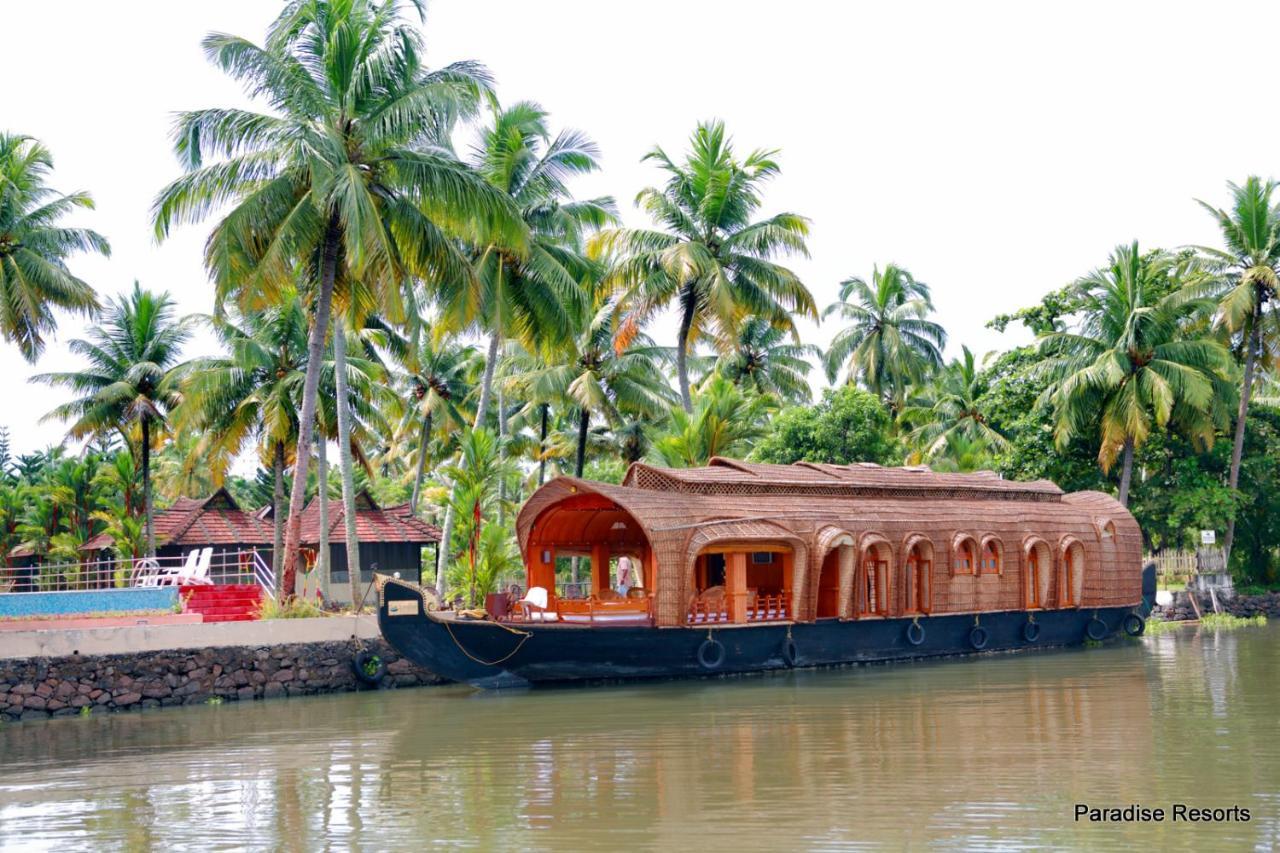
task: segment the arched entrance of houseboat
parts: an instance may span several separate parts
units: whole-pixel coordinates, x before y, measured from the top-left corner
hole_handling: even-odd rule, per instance
[[[827,528],[818,539],[821,560],[814,581],[816,588],[813,597],[813,618],[848,618],[852,610],[847,604],[853,585],[853,579],[857,553],[853,535],[837,528]]]
[[[795,589],[802,587],[801,571],[807,559],[806,547],[784,529],[767,522],[709,522],[693,537],[688,550],[689,578],[688,624],[765,622],[795,620]]]
[[[603,495],[592,493],[572,494],[549,507],[532,522],[525,554],[528,588],[547,590],[547,611],[562,621],[612,621],[651,618],[650,602],[657,586],[656,564],[652,548],[642,526],[629,511]],[[578,578],[573,577],[573,562],[580,566]]]

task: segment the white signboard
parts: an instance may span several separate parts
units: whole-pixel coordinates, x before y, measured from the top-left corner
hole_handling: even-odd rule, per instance
[[[1200,532],[1201,542],[1202,545],[1214,545],[1216,542],[1216,531],[1212,530],[1203,530]]]

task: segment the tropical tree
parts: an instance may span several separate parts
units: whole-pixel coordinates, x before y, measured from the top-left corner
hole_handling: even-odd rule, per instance
[[[1242,186],[1227,183],[1233,200],[1229,211],[1214,207],[1202,201],[1197,202],[1215,218],[1221,230],[1225,249],[1201,248],[1204,254],[1219,276],[1218,323],[1235,339],[1242,354],[1243,367],[1228,483],[1233,492],[1238,486],[1248,413],[1259,364],[1265,367],[1274,363],[1280,343],[1280,205],[1272,201],[1277,182],[1250,176]],[[1234,515],[1229,522],[1223,548],[1229,556],[1235,533]]]
[[[371,318],[367,325],[371,328],[382,328],[385,334],[385,345],[397,367],[393,380],[399,405],[395,407],[400,422],[397,434],[412,438],[403,441],[407,451],[402,455],[413,465],[414,473],[410,504],[411,511],[417,513],[433,434],[440,430],[457,430],[468,422],[463,402],[470,392],[480,364],[478,354],[474,347],[462,344],[440,324],[414,323],[403,334],[377,318]]]
[[[763,398],[745,392],[723,377],[714,373],[694,396],[694,412],[688,413],[679,405],[671,406],[669,427],[653,441],[651,455],[663,465],[679,468],[704,466],[715,456],[744,456],[755,440],[764,434],[763,419],[766,407]]]
[[[790,341],[787,332],[759,316],[750,316],[741,322],[736,330],[731,348],[717,359],[715,367],[728,379],[759,394],[772,396],[787,404],[803,404],[812,401],[812,390],[807,379],[813,364],[808,359],[820,356],[819,347]]]
[[[56,328],[53,308],[88,314],[99,308],[93,287],[70,273],[65,259],[80,251],[110,256],[108,240],[93,230],[60,225],[62,218],[77,209],[90,209],[95,205],[87,193],[60,194],[45,184],[54,164],[49,150],[30,137],[0,132],[0,337],[17,345],[24,358],[34,363],[45,347],[45,336]]]
[[[934,378],[933,383],[918,397],[910,400],[900,415],[905,423],[914,425],[907,438],[914,449],[915,460],[937,460],[959,445],[957,439],[962,438],[965,452],[972,456],[973,448],[981,446],[993,451],[1005,450],[1008,445],[1007,439],[990,424],[990,416],[981,401],[985,386],[973,354],[966,346],[962,346],[962,359],[950,361]]]
[[[915,279],[907,269],[889,263],[883,270],[875,266],[870,282],[856,276],[841,282],[838,301],[828,306],[823,313],[824,319],[834,314],[851,323],[835,335],[826,354],[825,365],[829,380],[834,382],[842,368],[847,369],[847,381],[857,381],[895,410],[902,404],[909,386],[923,381],[928,374],[942,366],[946,334],[942,326],[928,318],[933,309],[929,286]]]
[[[738,323],[748,314],[761,315],[772,325],[791,330],[794,315],[817,317],[812,295],[794,272],[772,260],[780,254],[807,254],[808,219],[793,213],[780,213],[758,220],[762,185],[780,172],[775,150],[756,149],[739,163],[721,121],[701,122],[691,137],[691,149],[683,163],[678,164],[657,146],[642,159],[655,161],[669,176],[664,187],[643,189],[636,201],[663,230],[617,229],[602,232],[592,242],[592,254],[612,258],[610,281],[625,289],[624,338],[674,301],[680,322],[675,351],[680,394],[685,413],[693,413],[688,364],[694,343],[706,335],[728,350]]]
[[[802,461],[847,465],[862,462],[889,464],[901,459],[897,443],[893,440],[889,413],[878,398],[854,385],[846,384],[838,387],[826,389],[817,404],[786,407],[773,417],[766,433],[753,447],[751,458],[757,461],[778,464],[789,464]]]
[[[599,415],[616,427],[624,426],[627,416],[651,419],[661,417],[675,400],[660,366],[660,352],[645,335],[632,336],[623,348],[617,347],[619,318],[612,301],[605,301],[582,333],[569,345],[558,351],[550,364],[518,372],[514,387],[536,405],[561,401],[576,410],[577,430],[574,475],[583,476],[591,418]]]
[[[207,242],[205,262],[215,282],[219,303],[233,295],[249,311],[270,303],[293,279],[299,261],[309,270],[312,311],[299,423],[294,482],[285,539],[284,592],[292,596],[301,534],[301,516],[320,377],[334,294],[359,284],[395,310],[403,286],[414,277],[429,282],[472,280],[470,264],[453,236],[460,230],[484,235],[519,258],[523,254],[525,229],[507,197],[467,168],[443,146],[456,118],[472,114],[490,82],[481,66],[465,61],[434,72],[423,66],[421,34],[401,18],[401,3],[360,0],[293,0],[274,23],[262,47],[237,36],[213,33],[203,43],[209,58],[273,111],[268,114],[226,107],[182,113],[175,127],[176,152],[188,172],[163,190],[153,207],[157,234],[164,238],[176,224],[197,221],[229,205]]]
[[[1195,269],[1161,250],[1142,255],[1136,241],[1116,248],[1106,267],[1095,270],[1077,283],[1087,298],[1076,332],[1054,332],[1042,337],[1041,352],[1047,357],[1046,368],[1054,378],[1042,396],[1054,406],[1057,444],[1061,449],[1075,436],[1096,430],[1099,436],[1098,460],[1105,472],[1121,457],[1122,463],[1118,500],[1127,507],[1135,452],[1155,430],[1171,424],[1200,444],[1210,445],[1221,414],[1220,402],[1232,395],[1226,379],[1230,372],[1230,356],[1220,342],[1208,337],[1190,337],[1182,326],[1188,316],[1206,305],[1187,294],[1195,284]]]
[[[130,294],[110,300],[98,325],[90,330],[88,339],[69,340],[69,350],[87,360],[88,366],[81,371],[42,374],[32,377],[32,381],[70,389],[77,398],[52,410],[43,420],[56,419],[70,422],[69,436],[78,439],[116,430],[139,451],[143,484],[148,556],[155,554],[154,512],[151,477],[151,455],[154,443],[167,426],[166,415],[180,400],[179,384],[185,366],[179,363],[181,351],[190,334],[189,318],[176,319],[170,294],[144,291],[136,281]]]
[[[500,511],[501,496],[497,486],[511,471],[511,463],[502,456],[496,436],[487,429],[465,430],[460,440],[460,451],[456,462],[446,468],[446,474],[454,484],[450,499],[454,505],[454,513],[461,521],[454,538],[442,539],[440,549],[470,552],[467,567],[471,604],[477,601],[477,577],[474,570],[479,568],[475,562],[486,519]],[[443,596],[453,572],[439,572],[437,578],[437,591]],[[440,566],[448,565],[442,559]]]
[[[544,109],[525,101],[504,109],[492,100],[492,118],[472,152],[471,165],[494,189],[504,194],[518,210],[530,236],[527,255],[517,257],[499,243],[473,239],[473,277],[448,280],[440,288],[441,319],[452,328],[484,331],[490,339],[472,428],[485,427],[502,341],[512,338],[531,351],[569,340],[575,329],[575,321],[587,312],[587,299],[581,283],[590,277],[592,266],[581,253],[584,232],[607,225],[615,219],[613,198],[571,201],[566,181],[598,169],[598,148],[580,131],[564,130],[552,138]],[[442,534],[448,542],[454,526],[454,501],[447,505]],[[443,578],[448,568],[442,561],[436,570]],[[448,559],[447,549],[441,549],[441,561]]]

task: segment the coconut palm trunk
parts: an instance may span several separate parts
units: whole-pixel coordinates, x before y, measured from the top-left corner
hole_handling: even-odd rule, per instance
[[[1244,363],[1242,384],[1234,437],[1228,485],[1233,494],[1238,486],[1246,428],[1246,424],[1257,357],[1261,342],[1261,321],[1260,304],[1255,303],[1250,332],[1247,341]],[[1230,554],[1234,541],[1235,521],[1233,516],[1228,522],[1224,543],[1224,556],[1229,562]]]
[[[427,457],[427,447],[432,428],[433,414],[429,411],[423,416],[420,429],[419,448],[415,477],[410,503],[410,512],[416,514],[418,508],[422,486],[424,480]]]
[[[147,556],[153,558],[156,554],[156,546],[154,524],[154,511],[151,478],[151,445],[150,418],[145,415],[141,419],[141,452],[144,498],[144,504]]]
[[[586,450],[589,431],[590,415],[590,410],[585,406],[580,409],[578,435],[575,464],[575,477],[582,478],[584,471]]]
[[[1123,506],[1128,507],[1129,495],[1135,451],[1135,441],[1129,437],[1124,445],[1121,476],[1118,499]]]
[[[283,552],[284,510],[284,476],[285,454],[283,441],[276,441],[274,445],[272,466],[274,478],[273,497],[273,549],[272,568],[279,593]]]
[[[287,599],[295,594],[297,562],[301,545],[301,513],[304,505],[309,455],[306,450],[311,444],[315,420],[321,366],[330,318],[338,258],[340,239],[338,224],[335,217],[330,220],[324,239],[320,276],[320,286],[316,301],[315,316],[308,340],[308,354],[299,421],[299,432],[284,548],[282,596]]]
[[[351,430],[351,416],[348,384],[346,376],[346,348],[344,322],[341,316],[334,316],[334,356],[336,383],[339,461],[342,484],[342,494],[347,566],[353,606],[359,612],[361,602],[360,598],[361,574],[352,453],[350,436]]]
[[[543,485],[545,481],[546,465],[546,441],[548,432],[549,418],[549,404],[544,403],[541,405],[540,428],[539,455],[539,463],[538,480],[539,486]]]
[[[319,573],[319,586],[323,600],[327,603],[331,597],[330,574],[329,503],[327,486],[328,478],[327,451],[327,438],[321,435],[317,443],[317,458],[319,527],[318,551],[315,570]]]
[[[676,349],[676,364],[682,405],[685,411],[691,414],[693,410],[691,397],[687,363],[689,346],[689,337],[694,315],[696,293],[691,286],[686,285],[681,297],[681,318]]]

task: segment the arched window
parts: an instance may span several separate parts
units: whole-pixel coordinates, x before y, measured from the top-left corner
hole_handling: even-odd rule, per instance
[[[1080,542],[1071,537],[1063,541],[1061,557],[1061,580],[1058,598],[1061,607],[1079,607],[1082,599],[1084,573],[1086,569],[1084,549]]]
[[[907,613],[928,613],[931,609],[931,578],[933,559],[933,547],[931,542],[922,536],[915,536],[907,539],[904,577],[905,587],[905,609]]]
[[[953,556],[952,575],[970,575],[976,573],[978,566],[977,546],[973,538],[965,534],[957,534],[953,544]]]
[[[889,544],[882,539],[875,539],[864,545],[857,587],[855,592],[858,615],[887,615],[889,611],[890,593],[889,589],[890,561],[891,557]]]
[[[1052,566],[1051,552],[1047,544],[1041,539],[1035,538],[1027,541],[1024,548],[1025,554],[1023,579],[1024,603],[1028,609],[1039,609],[1044,607],[1048,601]]]
[[[988,536],[983,539],[979,568],[980,574],[1001,574],[1003,570],[1002,559],[1002,546],[1000,540],[994,536]]]

